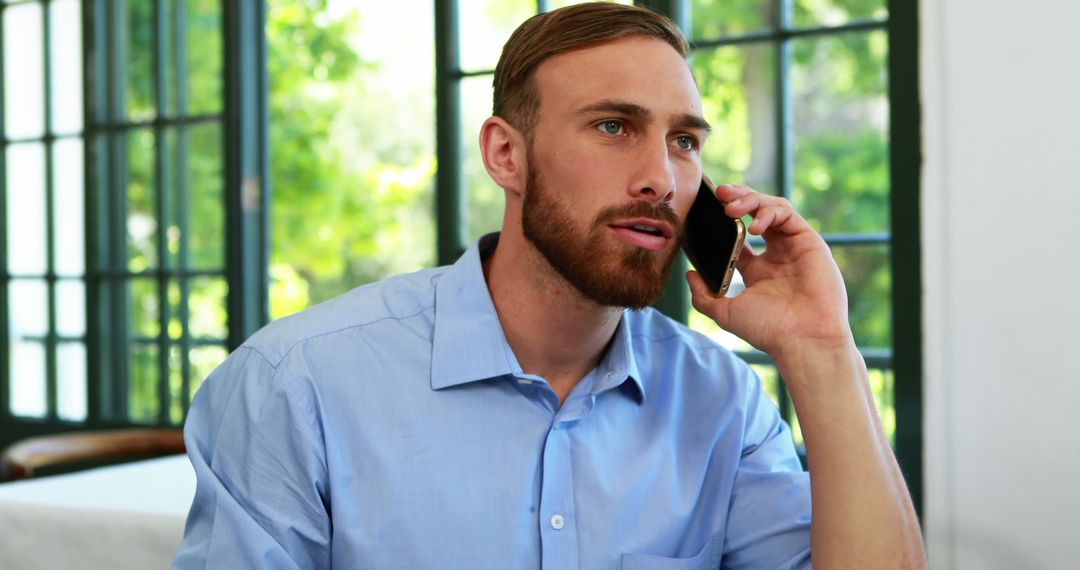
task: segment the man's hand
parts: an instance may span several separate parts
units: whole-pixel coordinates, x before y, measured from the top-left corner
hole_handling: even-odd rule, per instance
[[[800,421],[806,447],[812,494],[811,550],[815,566],[827,568],[922,568],[926,565],[918,522],[901,474],[875,409],[866,368],[855,344],[847,318],[847,299],[842,277],[825,242],[785,199],[758,194],[745,186],[719,185],[716,192],[730,217],[753,216],[748,232],[765,238],[765,252],[757,254],[745,249],[737,266],[748,288],[735,298],[714,297],[696,271],[688,274],[695,308],[713,319],[722,327],[771,355],[787,386]]]
[[[848,346],[852,342],[848,317],[846,292],[840,272],[825,242],[784,198],[759,194],[744,185],[718,185],[717,196],[725,205],[727,215],[734,218],[750,214],[754,219],[747,229],[749,234],[763,236],[766,244],[764,253],[754,253],[747,243],[737,265],[747,289],[733,299],[713,295],[696,271],[688,273],[694,308],[714,320],[722,328],[738,336],[757,348],[776,357],[788,347],[811,342],[824,346]]]

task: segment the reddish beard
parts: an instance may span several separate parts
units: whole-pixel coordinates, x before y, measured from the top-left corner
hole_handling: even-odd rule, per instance
[[[682,222],[666,202],[657,203],[641,200],[603,210],[585,228],[576,222],[571,213],[544,185],[543,179],[534,167],[535,161],[530,155],[527,185],[523,199],[523,234],[537,249],[554,269],[586,298],[601,305],[642,309],[652,304],[660,297],[679,248],[673,247],[660,251],[652,251],[630,245],[612,238],[608,226],[615,221],[643,217],[667,221],[674,230],[673,243],[680,243],[683,235]]]

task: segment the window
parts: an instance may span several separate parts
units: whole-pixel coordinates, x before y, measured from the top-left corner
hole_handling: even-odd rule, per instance
[[[0,257],[4,271],[0,280],[0,316],[4,317],[2,365],[21,381],[0,392],[5,411],[18,415],[78,420],[86,417],[86,336],[82,206],[83,184],[80,165],[83,161],[81,78],[69,70],[78,68],[81,55],[78,1],[45,3],[37,2],[9,3],[1,7],[3,22],[3,140],[0,212],[6,230],[0,236]]]
[[[107,3],[72,0],[28,0],[0,5],[3,28],[3,153],[0,213],[6,224],[0,243],[0,425],[5,426],[2,444],[36,433],[89,426],[180,423],[199,383],[239,339],[253,331],[261,313],[247,309],[241,296],[258,302],[264,269],[245,260],[259,255],[258,220],[261,203],[259,167],[260,71],[232,72],[244,58],[257,63],[260,14],[256,3],[238,8],[216,0],[115,0]]]
[[[880,0],[671,0],[640,3],[666,13],[681,24],[692,44],[691,64],[702,91],[704,111],[715,131],[705,148],[704,168],[714,180],[748,184],[760,191],[787,197],[828,240],[847,282],[852,329],[869,368],[878,409],[905,471],[917,505],[921,488],[918,226],[916,104],[914,7]],[[439,155],[438,190],[439,262],[450,263],[479,235],[500,228],[503,194],[484,173],[474,130],[490,114],[492,73],[504,40],[523,18],[565,3],[500,0],[437,3]],[[797,419],[771,358],[722,331],[689,306],[689,294],[677,266],[659,308],[736,351],[755,368],[801,443]]]
[[[550,0],[404,0],[388,8],[348,1],[223,2],[219,0],[0,0],[0,319],[0,444],[45,431],[132,423],[177,424],[199,383],[223,357],[271,316],[280,317],[385,275],[454,261],[477,236],[500,228],[503,194],[488,178],[479,159],[475,130],[491,110],[491,75],[503,43],[523,18],[573,2]],[[749,183],[762,191],[788,196],[829,240],[848,282],[853,329],[869,366],[879,407],[918,504],[921,487],[921,390],[916,6],[887,0],[658,0],[645,3],[676,18],[695,45],[691,60],[715,134],[706,149],[705,167],[714,179]],[[798,425],[770,359],[735,340],[689,309],[688,295],[678,270],[659,307],[737,351],[757,369],[784,414]],[[265,229],[273,219],[273,248]]]

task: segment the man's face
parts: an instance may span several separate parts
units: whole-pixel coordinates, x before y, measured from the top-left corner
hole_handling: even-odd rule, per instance
[[[554,56],[539,66],[533,80],[540,97],[540,112],[527,153],[528,175],[522,206],[523,234],[559,273],[588,299],[602,305],[642,308],[654,302],[661,293],[682,236],[682,225],[701,180],[700,146],[707,135],[707,125],[701,117],[700,96],[690,71],[680,55],[664,42],[654,38],[632,37]]]

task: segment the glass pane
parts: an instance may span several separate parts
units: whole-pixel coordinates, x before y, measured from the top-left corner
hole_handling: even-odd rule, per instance
[[[66,280],[57,281],[55,288],[56,300],[56,325],[58,334],[65,337],[80,337],[86,333],[86,296],[85,286],[82,281]]]
[[[201,346],[190,350],[189,355],[192,376],[190,381],[189,392],[192,398],[205,379],[215,368],[223,362],[228,355],[226,349],[222,346]]]
[[[501,229],[505,203],[504,190],[492,181],[484,167],[478,141],[480,125],[491,115],[492,95],[491,76],[481,76],[465,79],[461,83],[462,118],[463,179],[463,190],[467,197],[468,209],[463,221],[466,225],[468,239],[473,242],[483,235]]]
[[[52,131],[59,133],[75,133],[81,131],[83,124],[83,105],[81,29],[81,3],[77,0],[53,0],[50,5],[51,35],[51,79]]]
[[[153,15],[153,0],[127,0],[127,31],[128,35],[127,56],[127,109],[129,120],[144,120],[152,118],[156,114],[154,82],[154,51],[153,37],[155,29]]]
[[[17,416],[34,417],[44,417],[46,413],[46,379],[45,348],[43,344],[35,342],[14,341],[11,346],[10,364],[11,368],[10,387],[9,393],[11,413]]]
[[[192,278],[189,302],[189,329],[192,337],[201,338],[224,339],[227,334],[226,298],[229,289],[224,278]]]
[[[871,347],[884,348],[892,346],[890,301],[891,287],[890,257],[887,246],[833,246],[833,254],[842,272],[847,288],[849,304],[849,318],[856,342],[861,347]]]
[[[183,311],[181,303],[183,294],[179,280],[170,280],[168,284],[167,297],[169,305],[169,319],[167,335],[170,339],[180,339],[184,333],[184,324],[182,318]]]
[[[434,142],[432,4],[429,0],[403,0],[392,3],[364,3],[358,17],[314,3],[269,3],[267,60],[274,80],[270,85],[270,167],[273,184],[270,313],[274,319],[390,274],[414,270],[434,263],[433,176],[435,171]],[[408,14],[409,25],[401,26],[402,14]]]
[[[186,213],[184,208],[189,199],[189,193],[186,187],[188,183],[187,172],[181,172],[181,159],[188,160],[186,152],[182,158],[180,150],[180,128],[168,128],[163,130],[161,140],[165,171],[161,174],[160,179],[164,186],[161,190],[162,194],[168,197],[168,203],[165,211],[168,218],[163,223],[165,230],[165,244],[166,258],[162,264],[168,269],[176,269],[186,266],[181,261],[181,248],[185,247],[185,257],[187,244],[182,244],[184,222]],[[187,131],[184,130],[184,144],[187,144]],[[184,187],[184,191],[179,190]]]
[[[44,145],[38,143],[11,145],[7,150],[7,227],[8,269],[11,274],[44,274],[47,269],[46,236],[45,171]]]
[[[53,247],[55,271],[60,275],[75,276],[83,274],[85,270],[84,193],[84,171],[83,142],[79,139],[60,139],[53,145],[53,190],[54,240]]]
[[[691,4],[691,38],[698,40],[709,40],[755,32],[773,27],[776,22],[775,3],[771,0],[694,0]]]
[[[189,164],[190,171],[189,179],[190,187],[185,194],[189,197],[190,229],[188,237],[190,267],[202,269],[220,269],[224,267],[224,200],[223,196],[224,172],[221,128],[215,123],[191,128],[189,132],[190,155]]]
[[[889,107],[886,90],[887,37],[882,31],[866,34],[851,34],[793,42],[794,67],[792,71],[792,87],[794,100],[795,160],[793,202],[814,227],[825,233],[848,232],[883,232],[889,229],[889,186],[888,123]]]
[[[776,367],[771,365],[751,365],[751,367],[761,380],[764,390],[776,406],[779,406],[779,396],[780,392],[783,388]]]
[[[178,101],[180,94],[178,90],[179,83],[178,78],[179,70],[178,60],[182,48],[180,41],[184,34],[177,34],[181,12],[178,0],[166,0],[163,7],[166,22],[159,40],[162,46],[165,60],[160,63],[163,69],[164,91],[163,95],[164,107],[160,114],[170,117],[179,116]]]
[[[796,447],[799,448],[804,448],[805,444],[799,421],[792,402],[789,398],[788,408],[787,412],[790,419],[789,423],[792,433],[792,437]]]
[[[44,86],[43,25],[41,3],[34,2],[7,7],[2,11],[4,36],[3,40],[5,116],[5,136],[10,139],[24,138],[41,136],[45,130],[44,103],[45,99]]]
[[[173,344],[169,346],[168,362],[169,368],[169,386],[170,400],[169,417],[171,422],[175,424],[182,423],[184,411],[183,382],[182,349],[177,345]]]
[[[160,325],[160,307],[158,295],[158,282],[154,279],[141,278],[130,280],[127,285],[128,295],[131,311],[130,331],[135,337],[144,339],[157,337],[161,334]]]
[[[42,280],[27,280],[19,279],[10,281],[9,288],[9,307],[11,323],[11,337],[17,340],[28,337],[38,340],[42,340],[49,330],[48,311],[48,291],[46,282]]]
[[[561,7],[583,3],[594,0],[549,0],[548,5],[549,11]],[[633,0],[615,0],[610,3],[629,5],[633,4]]]
[[[139,421],[153,421],[157,419],[161,404],[158,387],[159,372],[158,349],[156,345],[138,343],[133,345],[129,354],[129,391],[128,412],[130,420]]]
[[[715,182],[747,184],[764,193],[777,193],[776,172],[779,151],[776,134],[778,124],[775,81],[775,47],[767,45],[731,46],[694,54],[692,67],[701,89],[704,115],[714,129],[703,148],[703,169]]]
[[[153,132],[149,130],[132,131],[127,137],[128,163],[127,221],[128,269],[133,272],[138,272],[157,267],[158,262],[157,245],[157,234],[158,230],[157,209],[158,193],[155,184],[155,138]]]
[[[875,369],[869,369],[869,380],[876,406],[886,434],[891,444],[895,446],[896,418],[894,392],[894,374],[893,370]]]
[[[187,84],[186,89],[190,98],[187,114],[194,115],[218,113],[222,109],[223,85],[223,58],[221,0],[186,0],[187,22]]]
[[[795,0],[794,5],[796,26],[802,27],[809,26],[826,26],[843,24],[853,20],[870,19],[884,19],[888,16],[885,0]]]
[[[512,32],[525,20],[536,13],[536,0],[464,0],[459,3],[460,62],[462,70],[471,71],[494,70],[504,43],[508,40]],[[490,96],[488,102],[490,110]]]
[[[66,420],[77,421],[85,420],[87,416],[87,358],[85,345],[81,343],[60,343],[57,348],[58,413],[59,417]]]
[[[727,349],[733,351],[743,351],[752,350],[752,346],[733,334],[720,328],[712,319],[704,315],[692,307],[688,311],[687,323],[690,328],[703,334]],[[732,287],[734,290],[734,280]]]

